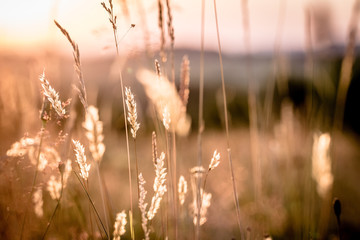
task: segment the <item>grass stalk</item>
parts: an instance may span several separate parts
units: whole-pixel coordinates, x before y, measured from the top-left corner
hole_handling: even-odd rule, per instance
[[[96,208],[86,188],[84,184],[78,174],[74,171],[73,171],[75,175],[79,181],[84,191],[85,192],[90,204],[92,207],[101,225],[103,230],[105,233],[107,238],[110,239],[110,237],[107,231],[106,230],[104,225]]]
[[[62,198],[64,185],[63,184],[63,175],[61,172],[61,189],[59,198],[57,200],[57,204],[54,210],[48,223],[45,231],[42,237],[42,239],[45,239],[47,233],[49,229],[55,215],[57,211],[60,206],[60,202]]]
[[[103,209],[105,221],[105,223],[108,233],[110,233],[110,229],[108,221],[109,221],[109,217],[107,213],[105,201],[105,196],[107,196],[104,191],[103,181],[102,180],[98,162],[96,162],[96,166],[98,179],[100,189],[100,193],[102,202]]]
[[[249,113],[250,133],[251,155],[251,160],[252,158],[254,172],[253,173],[254,177],[255,189],[255,197],[257,203],[261,197],[261,167],[259,161],[258,155],[259,147],[258,134],[257,117],[257,104],[255,91],[257,87],[253,77],[252,64],[251,48],[250,37],[250,27],[248,9],[248,0],[242,0],[242,5],[244,37],[244,43],[246,54],[246,76],[248,84],[248,97]]]
[[[201,5],[201,38],[200,42],[201,46],[200,55],[200,65],[199,88],[199,99],[198,122],[198,134],[197,138],[198,150],[198,158],[197,165],[200,166],[202,165],[202,134],[204,130],[203,108],[204,90],[204,45],[205,39],[204,35],[205,29],[205,0],[202,0]],[[201,182],[201,178],[198,178],[197,181],[196,202],[197,206],[197,223],[195,229],[195,239],[200,239],[200,206],[201,202],[200,197],[201,199],[200,192]]]
[[[222,56],[220,37],[219,31],[218,20],[216,2],[216,0],[213,1],[214,7],[214,11],[216,26],[217,37],[218,49],[220,65],[221,74],[222,90],[224,109],[225,127],[226,133],[227,145],[228,159],[230,168],[233,191],[236,210],[237,220],[238,225],[240,233],[241,235],[242,231],[241,229],[240,214],[240,209],[238,201],[238,197],[235,180],[234,173],[233,165],[231,155],[231,150],[229,137],[228,114],[226,95],[225,85],[224,74]]]
[[[168,169],[168,173],[169,171],[171,181],[169,181],[167,182],[168,186],[168,208],[171,202],[173,206],[173,213],[175,216],[175,202],[174,195],[173,191],[175,191],[172,180],[173,178],[173,172],[170,155],[170,149],[171,147],[169,141],[169,133],[167,129],[165,129],[166,145],[166,154]],[[169,224],[167,224],[167,228],[169,228]],[[168,235],[169,234],[169,230],[167,230]],[[168,214],[169,215],[169,209],[167,212]],[[169,216],[168,217],[169,220]],[[166,237],[168,237],[167,235]]]
[[[173,197],[174,215],[175,219],[174,218],[175,224],[175,239],[177,239],[178,235],[178,211],[177,196],[176,185],[177,187],[176,178],[177,180],[176,167],[177,162],[176,159],[176,136],[175,131],[173,128],[171,133],[172,141],[172,167],[173,171],[172,175]]]
[[[305,16],[305,41],[306,57],[305,68],[304,70],[307,77],[310,81],[310,93],[308,105],[308,124],[311,130],[313,126],[313,101],[314,75],[314,58],[313,49],[312,36],[311,32],[312,24],[311,10],[307,7],[304,12]],[[314,189],[313,180],[311,175],[312,174],[307,174],[304,180],[304,199],[303,230],[302,239],[308,239],[309,237],[307,234],[313,231],[314,227],[313,207],[314,203],[314,195],[313,193]],[[311,156],[308,157],[307,163],[307,167],[310,173],[311,173]]]
[[[126,140],[127,158],[128,164],[129,186],[130,206],[130,213],[129,211],[130,221],[131,239],[133,240],[135,239],[133,222],[132,220],[133,206],[132,185],[131,169],[130,156],[129,141],[129,137],[127,123],[127,116],[125,104],[125,96],[122,73],[121,68],[118,73],[119,75],[120,84],[121,90],[124,119],[125,130]],[[116,50],[116,56],[119,60],[120,56],[119,51],[119,43],[117,37],[116,15],[115,17],[114,15],[112,1],[113,0],[109,0],[110,8],[106,7],[105,3],[102,3],[102,5],[107,12],[108,12],[109,16],[110,23],[112,24],[113,30],[114,41]]]
[[[132,214],[133,212],[133,203],[132,190],[131,171],[130,155],[128,130],[127,125],[127,116],[125,106],[124,89],[123,84],[123,80],[121,70],[119,70],[119,76],[121,88],[122,98],[123,107],[124,117],[125,130],[126,140],[127,157],[128,161],[129,182],[130,194],[130,210]],[[116,37],[116,33],[114,30],[114,35],[116,46],[116,47],[117,58],[120,58],[119,53],[117,41]],[[130,222],[130,226],[132,230],[133,235],[134,233],[132,222]],[[132,234],[132,239],[134,240],[135,238],[134,234],[133,236]]]
[[[136,169],[136,175],[139,176],[138,160],[137,156],[136,143],[136,138],[132,139],[134,140],[134,153],[135,157]],[[137,185],[138,201],[140,198],[140,193],[139,184],[139,180],[137,177]]]
[[[93,224],[93,220],[91,208],[91,204],[89,201],[88,206],[89,216],[90,224],[90,228],[92,236],[95,237],[95,234]],[[88,182],[87,180],[85,183],[86,184],[86,188],[87,190],[89,189]]]
[[[171,148],[172,168],[172,178],[173,200],[174,213],[175,229],[175,239],[177,239],[178,233],[177,205],[176,202],[177,197],[176,184],[176,163],[177,165],[176,156],[176,137],[175,130],[173,127],[171,131],[172,144]],[[175,39],[173,23],[173,16],[171,11],[170,0],[166,0],[167,11],[168,15],[168,19],[167,23],[168,29],[168,36],[169,34],[171,48],[170,49],[171,74],[171,80],[175,88],[175,75],[174,54],[174,45]]]
[[[168,32],[170,40],[170,46],[171,44],[170,52],[171,70],[171,80],[174,85],[175,85],[175,75],[174,56],[174,40],[175,42],[174,29],[172,23],[172,15],[171,11],[170,2],[169,0],[166,0],[167,11],[168,15],[168,19],[167,23],[168,27]]]
[[[80,56],[80,52],[77,44],[70,36],[70,35],[58,22],[54,21],[56,25],[61,31],[66,38],[67,38],[71,45],[73,49],[73,53],[75,64],[75,69],[79,79],[79,83],[80,87],[78,88],[77,88],[79,95],[80,100],[83,105],[85,111],[88,115],[88,108],[87,95],[81,67]],[[103,207],[104,211],[105,221],[107,228],[108,232],[109,230],[108,218],[105,209],[105,204],[102,187],[102,183],[100,180],[98,164],[97,163],[98,176]],[[91,227],[93,230],[92,226],[91,213],[90,214],[90,219]],[[71,126],[73,127],[72,123]]]
[[[24,229],[27,216],[30,206],[31,201],[35,188],[36,181],[38,173],[38,168],[40,157],[42,144],[43,142],[43,138],[46,125],[46,121],[44,120],[42,120],[42,127],[40,131],[40,139],[37,156],[36,159],[36,168],[32,184],[32,186],[29,198],[28,199],[26,207],[24,216],[21,227],[20,236],[20,240],[24,239],[23,238]]]

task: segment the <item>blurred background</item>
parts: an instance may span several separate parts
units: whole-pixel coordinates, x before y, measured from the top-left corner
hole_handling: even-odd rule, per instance
[[[358,105],[360,101],[360,69],[358,40],[359,2],[354,0],[293,0],[262,1],[258,0],[228,0],[217,2],[218,17],[224,69],[230,129],[230,138],[240,205],[243,231],[252,239],[260,239],[268,233],[273,239],[338,239],[337,222],[330,203],[337,196],[342,202],[342,239],[355,239],[359,235],[360,215],[360,191],[358,186],[360,165],[360,117]],[[129,208],[128,183],[124,121],[118,72],[122,70],[125,86],[131,86],[137,103],[138,119],[141,125],[137,140],[137,153],[150,195],[154,175],[151,158],[151,132],[158,129],[152,114],[152,105],[136,75],[139,69],[146,68],[155,72],[154,59],[160,59],[160,38],[158,0],[115,0],[114,6],[117,17],[120,56],[117,60],[111,25],[100,1],[70,0],[0,1],[0,156],[1,200],[0,237],[12,240],[24,212],[22,202],[26,201],[31,185],[25,181],[32,178],[34,170],[26,156],[17,162],[6,156],[6,151],[23,136],[36,136],[41,126],[38,115],[43,101],[39,77],[44,70],[50,83],[59,93],[62,101],[73,97],[73,86],[77,81],[71,46],[53,22],[57,21],[64,27],[79,46],[83,74],[87,90],[89,104],[97,107],[103,124],[106,150],[100,168],[105,178],[113,213]],[[205,1],[204,42],[204,104],[203,165],[207,166],[214,150],[218,149],[222,157],[220,166],[209,175],[206,190],[212,194],[212,201],[207,216],[208,220],[201,228],[202,239],[241,239],[237,227],[226,150],[220,68],[213,1]],[[176,86],[179,86],[182,57],[188,55],[190,62],[190,96],[187,111],[192,120],[189,134],[177,138],[178,177],[183,174],[190,184],[190,169],[197,165],[197,145],[201,34],[201,1],[173,0],[171,6],[175,36],[174,59]],[[49,236],[58,239],[80,238],[86,227],[85,220],[78,217],[82,205],[87,205],[74,176],[71,190],[65,194],[65,200]],[[331,192],[325,199],[319,195],[311,170],[314,134],[331,132],[331,152],[333,183]],[[343,126],[339,132],[333,129],[336,104],[343,61],[353,49],[350,71],[350,81],[343,109]],[[193,229],[189,208],[192,197],[190,191],[180,218],[181,239],[193,239]],[[29,238],[39,238],[55,204],[49,197],[44,195],[44,207],[48,212],[43,219],[37,219],[27,232]],[[257,139],[254,143],[249,130],[249,83],[256,99],[255,103]],[[256,155],[261,164],[261,198],[256,199],[252,153],[255,143]],[[78,100],[73,98],[77,115],[73,137],[85,140],[81,125],[84,119],[84,113]],[[166,34],[165,48],[168,59],[160,62],[163,76],[171,76],[170,39]],[[48,143],[54,142],[64,124],[54,122],[48,126]],[[99,199],[96,178],[90,176],[90,184],[95,185],[89,192]],[[136,235],[142,236],[139,213],[135,212]],[[159,150],[165,151],[164,133],[159,131]],[[159,222],[155,222],[153,238],[161,238]],[[67,234],[62,231],[66,226],[72,226]],[[242,22],[248,19],[248,29]],[[131,142],[131,157],[135,156]],[[72,151],[63,155],[73,157]],[[130,240],[130,234],[126,233],[125,238]]]

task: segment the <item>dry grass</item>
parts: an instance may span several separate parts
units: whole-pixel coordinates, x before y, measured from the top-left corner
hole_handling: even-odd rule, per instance
[[[115,13],[117,3],[110,1],[100,4],[108,16],[116,48],[115,57],[103,68],[90,66],[90,61],[80,62],[79,46],[64,27],[55,21],[56,26],[71,44],[76,75],[79,81],[76,85],[80,101],[62,101],[68,97],[72,97],[70,77],[61,74],[71,63],[66,61],[47,66],[47,80],[41,64],[32,67],[33,74],[14,76],[4,70],[12,65],[3,63],[0,68],[5,80],[0,83],[0,238],[5,239],[162,239],[334,239],[351,239],[358,234],[360,192],[357,186],[360,154],[358,136],[348,132],[333,131],[333,124],[342,126],[346,95],[355,58],[355,20],[359,7],[354,7],[347,49],[341,68],[338,95],[330,95],[336,107],[334,119],[332,111],[313,114],[315,107],[322,107],[313,95],[314,87],[304,97],[310,103],[300,107],[291,98],[288,78],[285,83],[287,91],[271,87],[271,101],[250,87],[244,93],[233,85],[227,85],[226,62],[221,50],[220,31],[215,0],[214,5],[218,42],[219,62],[211,67],[219,69],[214,91],[205,83],[204,21],[202,25],[202,47],[200,66],[191,61],[192,79],[190,83],[190,59],[194,54],[179,57],[175,48],[174,15],[176,9],[170,0],[160,0],[156,2],[160,41],[153,49],[160,57],[161,66],[154,56],[142,55],[119,65],[122,55],[119,46],[123,38],[118,38],[119,22]],[[250,57],[250,27],[247,1],[243,0],[245,43]],[[247,78],[255,77],[251,72],[257,61],[250,62],[246,58]],[[129,20],[133,9],[127,8],[126,1],[121,1],[121,7]],[[116,69],[118,82],[111,81],[109,71],[111,64]],[[311,57],[311,76],[316,79],[316,57]],[[241,110],[238,95],[246,95],[239,99],[248,99],[248,106]],[[236,117],[245,112],[245,121],[237,124]],[[103,77],[101,81],[87,80],[96,74]],[[131,195],[136,189],[131,182],[137,180],[137,199]],[[213,128],[205,124],[216,121]],[[22,64],[12,64],[20,69]],[[192,72],[200,72],[199,78]],[[322,121],[328,124],[314,124]]]

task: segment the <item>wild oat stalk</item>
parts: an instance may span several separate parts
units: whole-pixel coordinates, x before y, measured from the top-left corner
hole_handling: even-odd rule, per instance
[[[124,92],[123,79],[121,70],[119,70],[119,76],[121,88],[122,100],[124,116],[125,133],[126,137],[127,157],[128,162],[129,184],[130,207],[130,211],[129,215],[130,219],[130,228],[131,236],[132,240],[134,240],[135,239],[133,223],[132,217],[133,211],[132,187],[131,174],[130,154],[129,145],[128,133],[127,122],[127,116],[125,105],[125,96]],[[119,51],[117,36],[116,16],[114,14],[112,0],[109,0],[109,6],[108,8],[104,2],[100,3],[109,15],[109,20],[112,25],[117,58],[120,58]]]
[[[228,115],[227,116],[228,112],[226,96],[225,84],[222,57],[220,38],[219,30],[217,13],[216,0],[213,1],[214,5],[214,12],[216,25],[217,37],[218,47],[220,66],[221,73],[222,89],[223,97],[224,109],[225,125],[226,131],[227,145],[228,159],[231,173],[231,177],[233,188],[234,199],[236,208],[237,220],[238,225],[240,233],[242,233],[240,221],[240,209],[238,201],[238,196],[236,188],[234,173],[233,165],[232,163],[231,152],[229,136]]]
[[[163,9],[163,5],[162,0],[158,0],[158,26],[160,30],[160,43],[161,41],[160,48],[160,55],[162,63],[167,61],[165,50],[164,51],[165,45],[165,33],[164,28]]]
[[[60,205],[61,197],[62,199],[63,189],[63,174],[61,174],[61,187],[60,194],[57,200],[57,204],[54,210],[48,223],[45,231],[42,237],[42,239],[45,239],[47,233],[49,229],[53,219],[56,213],[56,212]]]
[[[205,193],[205,188],[207,179],[209,172],[215,169],[220,163],[220,153],[217,152],[217,150],[215,150],[207,171],[205,175],[205,176],[202,189],[200,189],[201,193],[200,206],[200,215],[197,216],[197,218],[196,222],[193,223],[196,225],[197,225],[197,221],[199,221],[199,225],[202,225],[206,219],[205,214],[206,216],[207,209],[210,205],[211,194],[209,193]],[[199,210],[195,212],[198,214],[199,212]],[[204,213],[201,213],[201,211],[204,211]],[[205,206],[202,205],[205,204]],[[203,220],[200,219],[204,218],[203,219]]]
[[[148,220],[152,220],[160,207],[160,204],[163,196],[167,190],[165,182],[166,182],[166,175],[167,175],[165,166],[164,165],[165,154],[162,151],[159,158],[157,158],[157,162],[155,166],[155,170],[156,176],[154,182],[153,188],[154,192],[154,195],[152,199],[151,204],[147,213],[147,216]]]
[[[35,190],[35,186],[37,177],[39,171],[38,166],[39,168],[40,159],[42,148],[43,140],[45,129],[47,123],[48,117],[44,117],[41,114],[40,118],[42,121],[42,126],[40,132],[40,137],[36,159],[36,168],[33,180],[32,185],[31,191],[28,199],[27,204],[25,211],[24,216],[21,227],[20,234],[20,240],[22,240],[24,231],[25,223],[27,216],[32,197]],[[49,83],[45,89],[49,90],[48,94],[54,97],[58,96],[58,94],[54,95],[50,94],[50,87]],[[40,76],[40,82],[42,79],[45,85],[45,78],[44,74]],[[47,111],[44,109],[46,105],[47,106],[44,102],[43,107],[43,112]],[[51,102],[47,96],[45,99],[45,91],[43,100],[47,99]],[[56,91],[52,89],[51,93],[56,93]],[[58,100],[58,98],[53,98],[54,102],[55,103],[55,100]],[[57,107],[57,103],[53,105],[56,105]],[[59,112],[62,113],[62,110]]]
[[[77,163],[80,170],[80,174],[78,175],[74,170],[74,172],[83,188],[87,196],[88,196],[89,202],[96,214],[98,219],[99,220],[104,231],[108,239],[110,239],[110,237],[107,232],[94,204],[88,192],[88,185],[85,188],[85,183],[88,184],[89,171],[90,171],[91,165],[92,164],[87,164],[87,159],[85,153],[85,149],[82,144],[79,141],[73,140],[72,141],[74,145],[74,149],[76,158],[76,163]],[[81,176],[82,180],[80,178]]]
[[[144,186],[146,182],[143,177],[141,172],[138,177],[140,193],[139,202],[139,206],[141,213],[142,223],[142,227],[144,232],[145,238],[145,240],[149,240],[150,229],[148,229],[148,219],[146,215],[146,212],[147,204],[145,201],[146,196],[147,192],[144,187]]]
[[[168,19],[167,23],[168,33],[170,39],[171,45],[170,53],[171,65],[171,80],[174,85],[175,83],[175,75],[174,56],[174,45],[175,37],[173,23],[173,17],[171,11],[170,0],[166,0],[167,11]]]
[[[73,50],[73,55],[75,63],[74,68],[79,80],[79,86],[74,86],[78,93],[79,97],[79,98],[84,108],[86,113],[88,114],[88,106],[87,95],[81,67],[80,56],[79,48],[76,42],[71,38],[69,33],[55,20],[54,21],[56,25],[67,39],[71,45]],[[71,121],[69,121],[69,126],[70,132],[69,130],[70,133],[74,125],[74,119]],[[101,149],[101,144],[96,145],[97,149],[99,155],[103,149]],[[106,219],[106,225],[109,232],[109,227],[106,212],[105,215]],[[70,144],[65,145],[67,146],[64,152],[66,153],[68,148]],[[103,195],[102,186],[100,182],[101,194]],[[83,168],[81,174],[85,174],[84,169]],[[105,204],[103,200],[103,209],[104,208],[105,210]],[[82,175],[83,179],[85,175]],[[98,170],[99,176],[100,174]],[[76,114],[75,110],[74,113]]]
[[[27,203],[29,205],[33,196],[35,189],[35,185],[38,173],[41,169],[40,164],[42,161],[41,155],[43,139],[46,125],[47,121],[50,120],[50,105],[46,103],[51,103],[52,107],[54,108],[56,112],[59,116],[61,118],[66,116],[66,112],[64,108],[66,104],[62,103],[59,99],[59,94],[51,87],[49,83],[45,78],[45,72],[40,76],[40,81],[42,86],[44,95],[43,100],[44,100],[43,107],[40,117],[42,121],[42,127],[40,131],[40,137],[36,159],[36,168],[33,180],[32,187],[30,194],[29,199]],[[23,237],[23,233],[25,225],[26,218],[28,213],[29,206],[27,206],[25,212],[21,228],[20,239],[24,238]],[[17,150],[13,150],[17,145],[13,144],[16,146],[12,146],[12,149],[7,152],[7,156],[17,152]],[[20,146],[24,147],[31,142],[26,141]]]
[[[53,199],[56,198],[57,202],[57,204],[54,210],[48,223],[45,231],[42,237],[44,240],[49,229],[55,215],[60,206],[60,202],[62,198],[64,188],[65,188],[67,183],[68,177],[69,177],[72,170],[71,164],[71,160],[68,160],[65,165],[63,162],[60,163],[58,168],[60,173],[60,191],[59,193],[58,187],[53,187],[54,186],[58,186],[59,184],[59,183],[55,181],[56,182],[50,183],[48,181],[48,191],[50,186],[50,192]]]
[[[137,156],[136,145],[136,134],[140,126],[140,125],[137,121],[136,101],[134,100],[134,96],[131,91],[130,86],[129,88],[125,87],[126,103],[128,114],[127,120],[128,120],[131,127],[130,131],[134,140],[134,150],[135,154],[136,170],[136,174],[138,177],[139,173],[138,162]],[[138,199],[140,196],[139,185],[139,181],[137,177],[137,181]]]
[[[67,38],[73,49],[73,55],[75,63],[74,67],[78,77],[79,81],[79,87],[76,87],[77,90],[79,94],[79,98],[84,107],[84,108],[87,112],[88,105],[87,100],[87,96],[85,86],[85,84],[82,73],[80,58],[80,54],[78,46],[76,42],[72,39],[67,31],[55,20],[53,21],[56,25],[61,31],[66,38]]]
[[[66,116],[66,111],[64,107],[64,104],[60,101],[59,96],[59,95],[54,88],[51,87],[48,81],[45,77],[45,70],[40,76],[40,80],[43,91],[43,93],[46,98],[51,104],[51,105],[54,109],[60,118],[62,118]]]
[[[89,176],[89,172],[91,167],[91,164],[87,164],[87,159],[85,153],[85,149],[83,145],[78,141],[74,140],[72,140],[75,148],[74,149],[76,157],[76,163],[78,164],[80,171],[80,175],[83,179],[86,182]]]
[[[76,172],[77,171],[73,170],[74,173],[81,185],[83,189],[86,194],[89,201],[90,205],[93,209],[101,225],[104,232],[105,232],[107,239],[110,239],[110,237],[107,232],[104,225],[96,208],[86,188],[83,182],[80,177]]]
[[[163,114],[162,112],[163,118],[163,122],[162,120],[165,129],[166,147],[166,154],[168,170],[170,174],[170,182],[168,182],[168,189],[169,187],[168,196],[169,203],[172,198],[173,210],[175,225],[175,239],[176,237],[177,232],[176,226],[177,228],[177,222],[176,217],[177,213],[176,194],[175,186],[176,188],[176,181],[174,181],[175,176],[174,165],[174,161],[172,164],[170,154],[172,149],[175,149],[170,146],[169,135],[169,130],[173,129],[171,121],[171,116],[167,105],[165,105],[163,109]]]
[[[140,126],[140,125],[137,121],[137,114],[136,107],[136,103],[134,99],[134,95],[132,93],[130,88],[125,87],[126,103],[127,108],[128,112],[128,116],[127,121],[128,119],[130,126],[131,124],[131,133],[133,138],[136,139],[136,134]]]
[[[177,225],[177,206],[176,201],[177,197],[176,184],[176,171],[177,167],[176,154],[176,139],[175,128],[172,128],[171,132],[172,144],[171,148],[172,168],[172,181],[173,201],[174,209],[175,231],[175,239],[177,239],[178,232]],[[175,37],[173,23],[173,18],[171,10],[170,1],[171,0],[166,0],[166,1],[168,20],[167,22],[168,34],[170,38],[171,46],[170,52],[171,70],[171,81],[174,86],[175,84],[175,75],[174,54],[174,47]]]
[[[85,130],[85,134],[89,142],[89,149],[94,160],[96,166],[99,185],[105,219],[105,223],[107,227],[107,231],[110,232],[108,220],[108,217],[111,213],[110,204],[107,204],[107,208],[110,213],[109,215],[106,210],[105,198],[107,198],[107,203],[109,203],[106,185],[104,180],[100,172],[100,164],[102,160],[105,150],[105,146],[103,142],[104,137],[103,132],[103,123],[99,119],[99,114],[98,110],[95,106],[89,105],[87,113],[86,111],[85,120],[82,125]]]
[[[147,192],[144,187],[145,183],[146,183],[141,172],[138,177],[139,179],[139,189],[140,193],[139,200],[139,207],[141,212],[142,220],[142,226],[146,240],[149,240],[150,229],[148,227],[148,222],[152,220],[155,216],[160,207],[161,199],[162,201],[163,196],[167,190],[166,185],[166,168],[164,168],[164,162],[165,154],[161,153],[159,158],[156,159],[155,170],[156,175],[153,187],[154,193],[148,212],[146,209],[148,204],[145,201],[146,196]]]
[[[202,225],[207,221],[206,217],[207,209],[210,205],[211,195],[210,193],[205,193],[203,189],[203,188],[198,189],[198,182],[202,180],[203,176],[206,171],[202,166],[195,166],[190,170],[192,178],[191,179],[191,183],[193,195],[193,202],[191,206],[193,210],[192,214],[193,216],[193,223],[196,228]],[[199,233],[196,229],[195,234],[195,238],[199,237],[200,231]],[[200,194],[200,199],[198,199],[198,198]],[[200,204],[197,203],[200,202]]]
[[[29,205],[31,202],[32,197],[35,190],[35,186],[37,177],[39,171],[38,168],[41,150],[42,146],[46,123],[45,121],[42,121],[42,127],[40,131],[40,140],[38,148],[38,151],[36,159],[37,159],[36,168],[32,184],[32,188],[30,193],[29,198],[27,202],[27,207],[26,207],[24,216],[21,228],[20,237],[21,240],[23,237],[23,233],[25,225],[26,218],[28,213]]]
[[[79,81],[79,87],[75,87],[78,92],[79,98],[86,112],[87,116],[91,118],[93,113],[88,111],[88,105],[85,84],[82,73],[80,58],[80,54],[78,46],[76,42],[71,38],[69,33],[56,21],[54,20],[55,24],[61,31],[66,38],[67,38],[73,49],[73,55],[75,63],[74,67],[78,77]],[[102,137],[103,137],[101,133],[95,136],[96,133],[91,134],[89,132],[87,137],[91,137],[90,134],[94,138],[90,140],[90,150],[94,157],[94,153],[95,155],[94,159],[98,164],[101,159],[105,148],[102,142]],[[90,165],[88,165],[84,162],[78,162],[81,172],[80,174],[84,181],[87,181],[88,172],[90,169]],[[95,132],[101,132],[102,130],[102,125],[100,121],[95,121],[99,119],[94,118],[96,119],[92,119],[94,123],[95,127]],[[103,208],[105,209],[104,197],[103,196],[102,185],[100,181],[100,174],[98,168],[98,173],[103,203]],[[105,210],[104,211],[107,228],[109,232],[109,226],[107,220],[107,216]],[[73,123],[69,122],[70,129],[72,129]],[[79,158],[82,153],[77,151],[77,156],[79,153]],[[109,238],[107,231],[105,231],[108,238]],[[76,147],[79,151],[82,149]],[[75,146],[77,144],[74,142]],[[101,129],[100,131],[99,126]],[[86,162],[86,156],[85,159]]]

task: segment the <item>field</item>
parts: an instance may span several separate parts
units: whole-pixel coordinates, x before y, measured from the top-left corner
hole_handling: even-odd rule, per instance
[[[313,26],[327,24],[318,19],[315,11],[307,15],[306,51],[282,51],[280,41],[274,43],[274,50],[252,53],[249,34],[252,25],[248,23],[247,0],[243,2],[244,53],[222,53],[217,11],[209,13],[216,20],[214,41],[216,49],[176,47],[176,7],[172,9],[172,1],[164,0],[154,1],[153,7],[148,9],[143,6],[142,11],[155,12],[158,18],[153,22],[143,19],[146,23],[158,26],[156,37],[149,35],[143,21],[138,25],[129,24],[127,14],[133,9],[127,1],[110,1],[99,4],[108,27],[106,33],[111,42],[103,55],[82,55],[82,47],[69,27],[56,19],[50,24],[56,41],[64,41],[66,47],[58,51],[48,49],[22,53],[15,48],[0,52],[0,239],[7,239],[294,239],[356,239],[360,232],[360,191],[359,187],[360,153],[359,80],[360,75],[356,37],[358,6],[352,9],[347,40],[344,44],[318,47],[310,32]],[[136,28],[141,28],[143,46],[137,50],[138,38],[131,46],[131,32]],[[202,21],[199,37],[201,45],[207,40],[201,32],[205,28]]]

